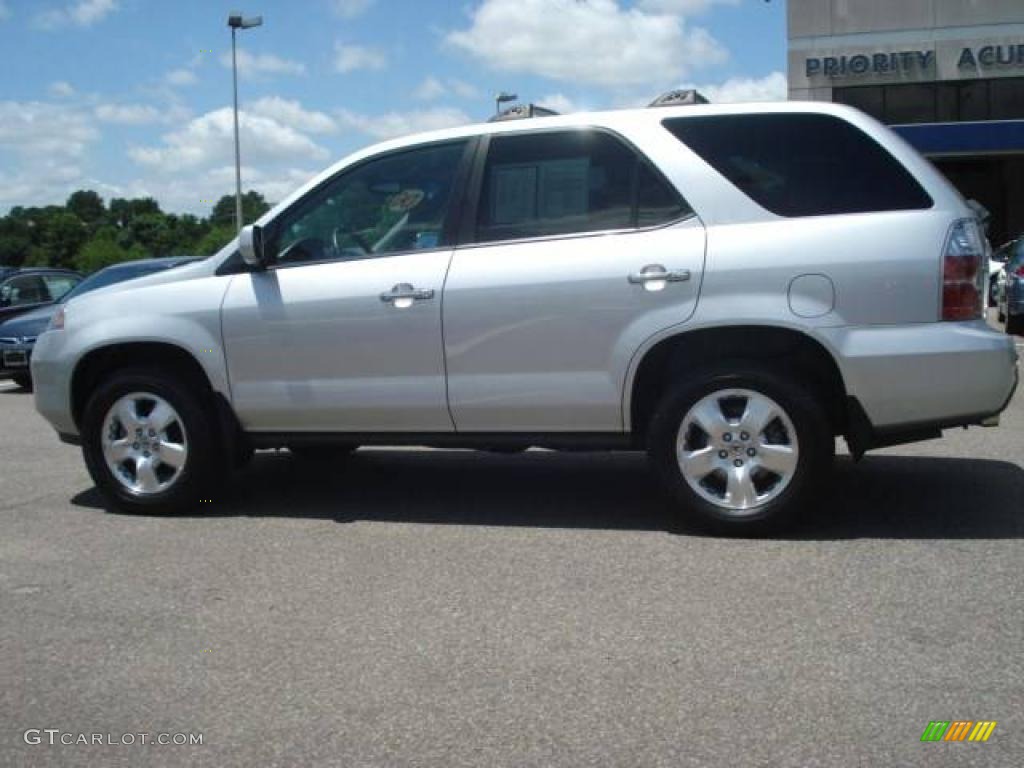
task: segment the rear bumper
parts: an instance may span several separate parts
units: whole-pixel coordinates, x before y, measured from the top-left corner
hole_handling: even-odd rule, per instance
[[[1013,340],[980,321],[958,323],[943,322],[896,326],[847,327],[826,330],[823,335],[834,349],[849,395],[859,403],[873,431],[878,434],[979,423],[1005,409],[1017,385],[1017,354]]]

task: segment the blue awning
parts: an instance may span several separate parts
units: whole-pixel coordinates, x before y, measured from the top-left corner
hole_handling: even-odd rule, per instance
[[[1024,120],[1008,120],[1002,121],[916,124],[891,126],[894,130],[924,155],[980,154],[989,153],[1024,153]]]

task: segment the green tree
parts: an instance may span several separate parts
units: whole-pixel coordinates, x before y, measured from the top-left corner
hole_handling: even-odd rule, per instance
[[[236,235],[236,231],[233,225],[228,226],[214,226],[202,239],[197,246],[195,255],[206,256],[214,254],[233,239]]]
[[[75,257],[88,238],[88,232],[83,222],[76,215],[58,208],[58,212],[45,217],[41,223],[43,233],[41,246],[47,253],[46,258],[49,266],[70,267],[74,262]]]
[[[247,224],[252,223],[266,212],[270,207],[261,193],[250,190],[242,194],[243,221]],[[213,208],[210,219],[213,226],[235,226],[235,218],[236,204],[234,195],[225,195],[219,199]]]
[[[107,212],[103,200],[94,190],[79,190],[71,194],[65,206],[68,211],[76,215],[80,220],[88,225],[95,225],[105,218]]]
[[[75,260],[75,268],[83,272],[89,273],[113,264],[145,257],[145,253],[140,247],[124,248],[117,243],[115,231],[109,227],[102,230],[82,247]]]

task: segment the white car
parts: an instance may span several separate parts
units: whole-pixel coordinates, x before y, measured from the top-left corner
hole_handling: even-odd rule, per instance
[[[1014,343],[985,325],[986,245],[973,211],[937,169],[882,124],[842,105],[787,103],[653,108],[496,122],[399,139],[361,151],[326,171],[241,232],[239,239],[208,260],[73,299],[38,340],[32,362],[37,408],[67,440],[81,442],[91,476],[113,504],[129,510],[163,512],[194,508],[251,448],[288,447],[300,454],[326,457],[362,444],[646,450],[678,514],[720,531],[754,533],[780,526],[802,510],[818,513],[814,493],[828,478],[836,435],[844,435],[856,457],[874,447],[935,437],[946,427],[995,423],[1017,384]]]

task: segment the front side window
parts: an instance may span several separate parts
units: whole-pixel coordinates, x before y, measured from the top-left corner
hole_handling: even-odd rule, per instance
[[[571,131],[497,136],[491,140],[480,197],[476,238],[480,242],[486,242],[630,228],[638,225],[638,181],[642,190],[643,226],[677,218],[688,209],[674,188],[652,171],[638,155],[621,141],[606,133],[592,130]]]
[[[405,151],[368,161],[334,179],[315,191],[275,222],[267,250],[279,264],[305,263],[329,260],[355,260],[395,253],[447,246],[444,230],[457,173],[467,142],[459,141]]]
[[[37,275],[25,275],[9,279],[0,289],[0,306],[18,306],[41,303],[50,301],[50,296],[42,279]]]
[[[774,214],[791,217],[931,208],[933,201],[913,176],[885,149],[859,128],[836,117],[820,114],[747,114],[673,118],[663,122],[668,130],[751,199]]]

